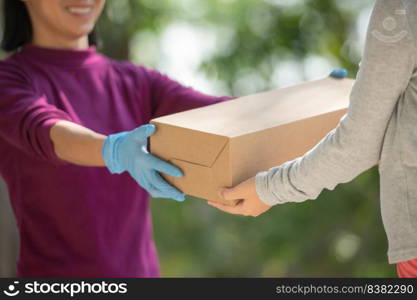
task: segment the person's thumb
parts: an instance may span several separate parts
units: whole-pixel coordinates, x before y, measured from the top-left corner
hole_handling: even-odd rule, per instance
[[[237,186],[230,188],[223,188],[219,190],[219,193],[220,197],[226,200],[232,200],[241,199],[242,197],[242,195],[240,185],[237,185]]]
[[[143,125],[135,129],[134,128],[133,134],[135,138],[140,139],[145,139],[151,136],[155,133],[156,129],[155,125],[151,124],[145,124],[147,125]]]

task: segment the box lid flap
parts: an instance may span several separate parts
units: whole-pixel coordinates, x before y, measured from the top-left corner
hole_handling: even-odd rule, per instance
[[[156,119],[150,122],[156,125],[157,129],[155,134],[150,139],[151,145],[150,145],[152,153],[157,156],[170,160],[175,159],[206,167],[212,167],[228,143],[228,138],[223,136],[215,135],[163,123]]]
[[[226,137],[234,137],[297,121],[346,108],[349,104],[349,97],[354,81],[350,79],[335,79],[330,77],[285,88],[248,96],[200,108],[161,117],[154,120],[159,123],[172,125]]]

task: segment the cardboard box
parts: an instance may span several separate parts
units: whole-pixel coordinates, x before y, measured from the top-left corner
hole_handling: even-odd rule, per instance
[[[188,195],[232,205],[236,202],[226,202],[217,195],[219,187],[231,187],[263,171],[300,156],[308,151],[337,126],[342,116],[346,113],[349,102],[349,96],[354,81],[349,79],[339,79],[327,78],[286,88],[266,92],[154,119],[150,122],[156,125],[157,131],[150,141],[151,153],[176,165],[184,172],[185,176],[180,178],[163,175],[166,180]]]

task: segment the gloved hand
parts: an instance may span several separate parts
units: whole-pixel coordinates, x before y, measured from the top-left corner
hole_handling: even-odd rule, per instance
[[[333,70],[329,76],[333,78],[342,79],[346,77],[347,77],[348,73],[346,69],[336,69],[334,70]]]
[[[185,201],[185,195],[169,184],[164,180],[158,172],[162,172],[175,177],[182,177],[183,173],[176,167],[150,154],[147,150],[147,138],[154,134],[156,129],[154,125],[148,124],[139,127],[131,131],[118,133],[108,136],[103,145],[102,152],[103,158],[107,167],[112,174],[119,174],[126,171],[133,177],[138,184],[146,190],[154,197],[167,198],[171,198],[178,201]]]

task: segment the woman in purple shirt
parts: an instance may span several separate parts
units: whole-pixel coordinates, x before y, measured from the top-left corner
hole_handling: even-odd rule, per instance
[[[152,224],[149,209],[148,191],[153,196],[183,200],[183,194],[163,181],[158,171],[181,177],[181,171],[149,154],[146,150],[147,138],[156,130],[148,124],[152,118],[215,103],[227,99],[207,96],[183,86],[158,72],[126,62],[115,61],[97,53],[94,44],[94,26],[103,8],[105,0],[5,0],[5,29],[2,48],[13,55],[0,62],[0,172],[7,184],[20,235],[20,251],[16,269],[18,277],[159,277],[159,266],[152,234]]]
[[[155,128],[147,124],[155,117],[204,106],[229,99],[210,97],[183,86],[158,72],[126,62],[115,61],[97,53],[94,44],[94,27],[106,0],[5,0],[5,25],[2,48],[13,55],[0,62],[0,172],[7,184],[20,235],[20,251],[16,269],[18,277],[159,277],[159,266],[152,234],[152,225],[149,209],[148,193],[156,197],[184,200],[184,195],[162,179],[159,171],[175,176],[183,176],[179,169],[149,154],[146,148],[147,138],[155,132]],[[344,71],[333,73],[336,77],[344,75]]]

